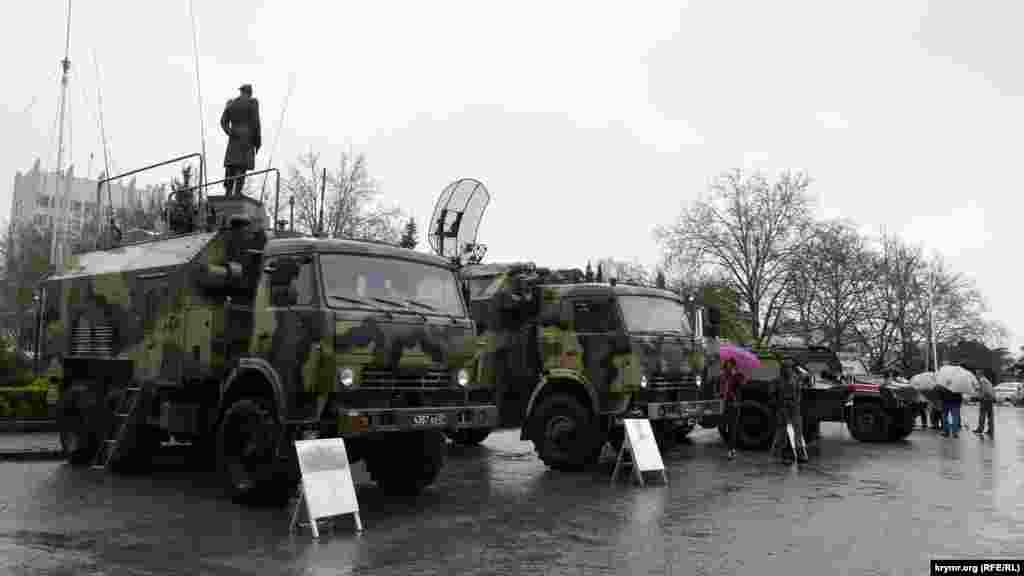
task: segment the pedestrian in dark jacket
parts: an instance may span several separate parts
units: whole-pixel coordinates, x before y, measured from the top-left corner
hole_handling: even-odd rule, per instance
[[[242,194],[246,172],[255,169],[255,157],[261,146],[261,131],[258,101],[252,95],[252,85],[244,84],[239,89],[239,96],[228,101],[221,116],[220,124],[224,133],[229,137],[224,161],[226,182],[225,187],[227,196]]]
[[[979,421],[977,427],[972,432],[980,435],[986,433],[989,437],[993,436],[993,424],[995,394],[993,384],[980,369],[975,373],[979,383]],[[988,424],[986,432],[985,427],[986,419]]]
[[[740,416],[739,393],[745,377],[738,369],[734,359],[730,358],[723,363],[720,380],[721,384],[721,395],[724,401],[725,407],[724,417],[727,423],[728,431],[727,441],[729,450],[728,455],[730,459],[735,458],[740,422]]]
[[[775,438],[773,444],[773,454],[785,461],[790,460],[790,447],[794,451],[799,462],[804,462],[808,460],[805,441],[804,441],[801,409],[802,379],[798,368],[792,360],[786,358],[781,366],[779,387],[777,393],[777,422]],[[791,426],[795,438],[792,446],[789,441],[788,430]]]

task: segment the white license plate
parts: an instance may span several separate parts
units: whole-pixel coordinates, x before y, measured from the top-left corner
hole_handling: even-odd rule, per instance
[[[412,422],[414,426],[444,426],[447,422],[447,414],[421,414],[412,416]]]

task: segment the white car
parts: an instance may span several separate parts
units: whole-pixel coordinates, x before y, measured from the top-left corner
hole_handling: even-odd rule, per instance
[[[1024,384],[1016,382],[1005,382],[994,387],[995,399],[995,403],[1007,403],[1016,404],[1020,402],[1024,391]]]

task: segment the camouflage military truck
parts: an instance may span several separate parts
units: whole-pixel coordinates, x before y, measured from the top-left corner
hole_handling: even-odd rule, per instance
[[[782,358],[791,358],[808,372],[801,404],[805,437],[809,442],[819,436],[820,422],[844,422],[855,439],[868,442],[892,441],[906,438],[913,430],[914,418],[921,405],[922,399],[916,390],[908,386],[888,382],[846,378],[842,377],[843,367],[838,356],[828,348],[812,346],[808,347],[774,347],[757,351],[762,365],[753,372],[752,377],[741,390],[739,443],[747,448],[765,449],[770,446],[774,432],[776,409],[774,390],[779,378]],[[728,422],[721,421],[720,430],[723,435],[728,434]]]
[[[702,395],[703,346],[688,327],[683,301],[671,292],[650,287],[610,283],[584,283],[581,270],[547,271],[528,264],[465,265],[459,272],[467,288],[476,325],[486,347],[479,362],[476,380],[491,383],[498,392],[503,425],[521,424],[521,439],[532,440],[541,459],[554,469],[578,469],[596,460],[606,440],[620,441],[622,418],[649,418],[662,440],[689,431],[702,416],[720,414],[722,407],[717,395],[707,399]],[[471,436],[462,441],[477,441],[479,437]]]
[[[46,361],[61,374],[60,437],[66,457],[74,464],[125,466],[145,464],[164,440],[185,440],[216,459],[228,491],[234,498],[281,497],[294,490],[297,478],[294,439],[343,436],[352,462],[365,458],[369,473],[382,489],[415,493],[434,481],[445,460],[445,432],[496,426],[498,412],[486,383],[475,380],[476,338],[453,267],[441,257],[383,244],[308,237],[264,227],[265,207],[253,198],[209,196],[186,218],[174,218],[168,235],[72,256],[66,267],[44,283]],[[210,226],[197,226],[195,221],[205,210]],[[182,215],[181,206],[172,204],[172,214]]]

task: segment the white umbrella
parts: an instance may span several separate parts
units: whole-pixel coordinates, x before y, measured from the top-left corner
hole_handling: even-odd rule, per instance
[[[978,385],[975,377],[972,373],[961,367],[957,366],[948,365],[942,367],[936,374],[936,385],[946,389],[954,393],[958,393],[966,396],[971,394]]]
[[[910,379],[909,384],[920,391],[932,390],[937,384],[934,372],[927,371],[917,374]]]

